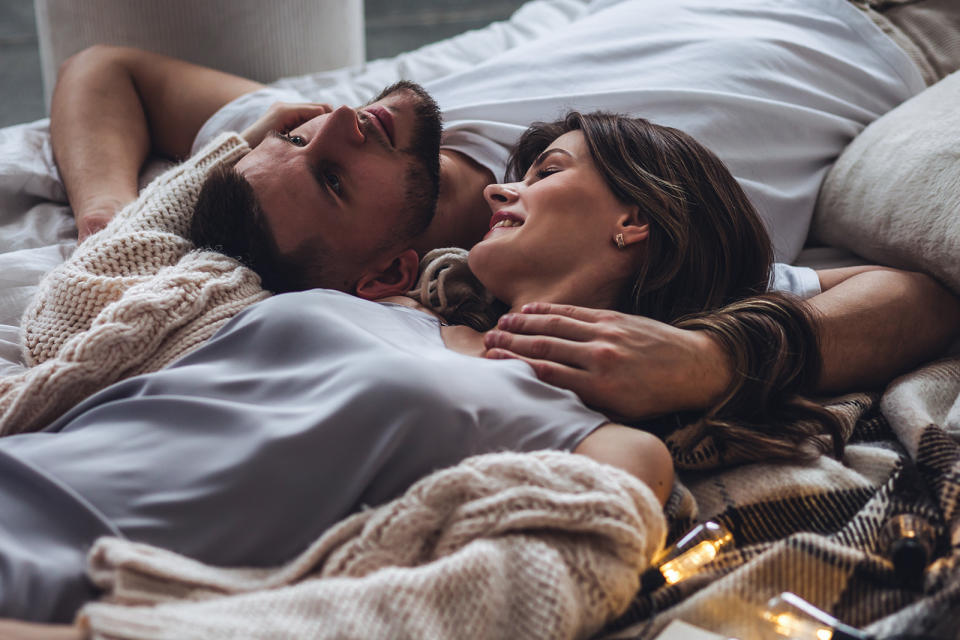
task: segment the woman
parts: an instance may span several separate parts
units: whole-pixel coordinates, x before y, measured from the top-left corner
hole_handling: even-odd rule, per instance
[[[118,382],[80,403],[42,433],[0,438],[0,462],[15,464],[0,484],[0,512],[30,514],[32,519],[8,518],[11,534],[0,548],[3,561],[29,577],[30,589],[10,588],[5,615],[67,620],[79,604],[95,596],[82,578],[86,548],[99,535],[122,535],[219,565],[274,565],[291,558],[335,522],[366,505],[387,501],[424,475],[477,453],[507,449],[522,451],[549,448],[571,450],[626,469],[648,484],[662,503],[670,492],[673,474],[669,452],[656,436],[617,424],[580,403],[574,394],[540,382],[526,364],[484,359],[484,334],[468,326],[448,324],[407,297],[387,298],[380,305],[327,289],[274,296],[241,312],[204,345],[164,369]],[[560,124],[532,129],[521,144],[516,163],[529,166],[521,183],[488,187],[493,228],[469,256],[470,267],[490,292],[513,311],[532,301],[561,302],[642,312],[669,321],[766,290],[771,251],[761,225],[733,179],[707,151],[679,132],[613,116],[572,116]],[[176,170],[189,182],[194,166],[213,170],[245,144],[235,136],[223,139]],[[768,304],[810,334],[804,316],[787,301],[767,299]],[[724,339],[735,322],[700,323]],[[43,537],[20,529],[39,519],[46,522]],[[806,442],[810,432],[787,432],[786,441]],[[724,428],[722,410],[708,416],[711,427]],[[163,202],[178,183],[172,180],[156,192]],[[740,387],[731,389],[726,407],[742,396]],[[44,501],[28,499],[42,488]],[[765,389],[774,406],[779,396]]]
[[[811,318],[803,306],[784,295],[766,294],[771,278],[772,248],[764,226],[740,186],[717,157],[682,131],[614,114],[573,112],[557,122],[535,124],[520,138],[507,170],[516,183],[487,186],[485,194],[492,212],[490,233],[469,252],[469,268],[486,290],[451,302],[449,293],[430,292],[431,282],[421,282],[420,298],[425,301],[444,299],[442,312],[486,331],[504,307],[483,302],[495,298],[511,312],[499,318],[498,328],[510,328],[524,307],[555,303],[634,314],[686,328],[700,328],[699,339],[718,342],[736,370],[750,373],[731,380],[703,380],[700,387],[714,389],[717,400],[700,422],[730,459],[800,457],[829,449],[830,441],[818,434],[827,429],[836,455],[842,451],[842,437],[831,414],[795,395],[815,381],[821,363]],[[495,330],[460,338],[473,344],[469,351],[493,357],[517,357],[498,347],[503,333]],[[578,321],[559,318],[577,340]],[[664,393],[659,388],[637,393]]]

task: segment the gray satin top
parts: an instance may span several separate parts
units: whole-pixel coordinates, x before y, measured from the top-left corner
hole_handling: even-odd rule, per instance
[[[364,301],[338,292],[318,290],[273,297],[236,316],[203,347],[164,370],[117,383],[84,401],[44,432],[0,438],[0,616],[66,620],[93,592],[81,577],[84,554],[96,536],[113,534],[165,547],[209,563],[224,565],[273,565],[289,560],[338,520],[366,505],[378,505],[400,494],[419,478],[473,454],[503,450],[572,449],[606,418],[584,407],[573,393],[541,383],[524,362],[470,357],[445,349],[436,319],[408,307]]]

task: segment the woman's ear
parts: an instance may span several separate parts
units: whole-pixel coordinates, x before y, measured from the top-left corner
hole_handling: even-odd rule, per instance
[[[638,211],[633,211],[630,213],[625,213],[618,219],[617,223],[618,233],[622,234],[624,247],[646,240],[649,235],[649,224],[641,218]]]
[[[370,300],[375,300],[395,295],[403,295],[412,289],[418,277],[419,259],[417,252],[413,249],[409,249],[391,258],[385,258],[369,266],[356,283],[354,293],[358,297]]]

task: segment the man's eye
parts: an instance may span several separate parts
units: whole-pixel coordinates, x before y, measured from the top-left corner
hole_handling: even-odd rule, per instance
[[[279,137],[296,146],[301,147],[305,146],[306,142],[302,136],[297,135],[293,135],[286,132],[279,133]]]
[[[342,195],[342,184],[339,176],[335,173],[329,172],[324,173],[324,177],[331,189],[338,195]]]

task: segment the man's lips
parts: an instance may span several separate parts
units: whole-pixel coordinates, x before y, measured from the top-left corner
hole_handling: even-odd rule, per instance
[[[370,121],[383,135],[391,147],[395,147],[395,125],[392,114],[386,108],[376,105],[363,109],[371,116]]]

